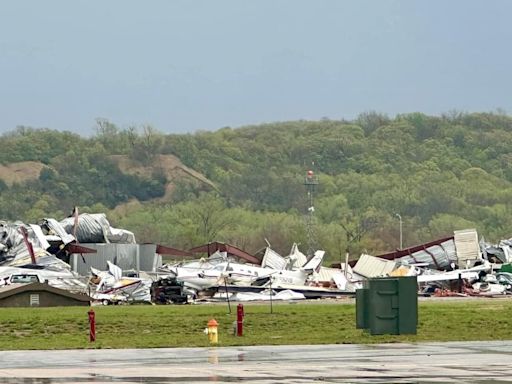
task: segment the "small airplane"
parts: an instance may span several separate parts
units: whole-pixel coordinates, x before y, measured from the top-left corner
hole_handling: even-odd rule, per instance
[[[325,252],[321,250],[317,250],[314,255],[305,265],[298,269],[292,270],[276,269],[256,266],[248,264],[242,264],[229,261],[222,262],[209,269],[205,269],[197,271],[191,270],[186,275],[184,269],[176,269],[176,278],[184,283],[187,287],[198,290],[203,290],[220,284],[229,281],[230,284],[245,285],[262,285],[269,281],[277,287],[281,284],[305,286],[307,278],[316,270],[320,268]]]

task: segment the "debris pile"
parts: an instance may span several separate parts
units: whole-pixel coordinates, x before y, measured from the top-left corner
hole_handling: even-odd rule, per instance
[[[362,254],[355,263],[346,262],[337,268],[322,267],[325,251],[319,250],[308,256],[300,251],[297,244],[293,244],[288,255],[282,256],[268,245],[258,258],[234,246],[222,243],[210,243],[185,251],[154,244],[137,244],[133,232],[112,227],[104,214],[80,214],[76,211],[70,216],[60,221],[47,217],[38,224],[0,221],[0,286],[23,283],[43,283],[75,293],[87,294],[94,302],[106,305],[144,302],[158,304],[179,304],[209,300],[298,300],[306,298],[336,298],[353,294],[367,279],[391,276],[417,276],[419,294],[426,296],[485,296],[506,295],[512,293],[512,239],[501,241],[497,244],[489,244],[479,239],[475,229],[455,231],[454,235],[427,243],[377,256]],[[162,264],[162,255],[174,255],[182,258],[201,253],[208,256],[193,260]]]
[[[74,215],[64,219],[60,222],[52,218],[45,218],[38,224],[26,224],[18,221],[12,222],[0,221],[0,286],[21,283],[46,283],[51,286],[75,293],[89,294],[94,291],[93,299],[106,300],[102,295],[116,295],[117,301],[136,300],[149,300],[149,294],[140,294],[143,285],[148,283],[143,281],[136,284],[120,278],[122,271],[116,270],[113,265],[107,265],[110,272],[91,271],[91,276],[82,276],[72,269],[69,263],[70,255],[76,253],[81,255],[96,252],[79,244],[83,242],[97,242],[110,243],[114,242],[135,243],[135,238],[132,232],[111,227],[104,214],[79,214],[75,211]],[[115,276],[107,274],[115,270]]]
[[[354,282],[361,282],[368,278],[388,276],[417,276],[419,287],[419,293],[425,296],[445,297],[450,296],[490,296],[512,294],[512,268],[510,262],[512,261],[511,240],[503,240],[497,245],[488,244],[483,241],[479,242],[476,230],[469,229],[455,232],[453,237],[440,239],[432,242],[378,256],[362,255],[354,266],[349,272],[350,280]]]
[[[156,304],[184,304],[188,302],[188,296],[184,288],[184,284],[180,282],[175,278],[169,277],[165,277],[153,282],[151,286],[151,301]]]
[[[127,302],[151,302],[150,289],[153,280],[148,278],[134,277],[129,277],[123,276],[123,271],[117,266],[107,260],[108,271],[100,271],[91,267],[92,276],[89,283],[96,289],[89,295],[94,299],[101,302],[106,305],[111,304],[119,304]]]
[[[163,265],[158,273],[168,274],[183,284],[183,291],[190,295],[190,300],[202,299],[215,300],[235,300],[239,301],[254,300],[291,300],[308,298],[339,297],[351,292],[347,291],[347,282],[340,271],[330,268],[321,267],[325,252],[321,250],[316,251],[312,257],[308,258],[299,250],[298,245],[294,243],[288,256],[284,257],[267,246],[259,265],[243,262],[239,259],[248,259],[253,260],[255,256],[248,257],[232,246],[224,247],[220,243],[210,244],[209,248],[212,253],[208,257],[197,260]],[[344,287],[339,289],[338,283]],[[203,246],[197,248],[204,250]]]

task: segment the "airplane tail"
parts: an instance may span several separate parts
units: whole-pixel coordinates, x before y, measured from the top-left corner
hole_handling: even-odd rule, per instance
[[[321,250],[317,250],[316,252],[315,250],[314,256],[300,269],[310,272],[316,271],[314,272],[319,272],[320,268],[322,264],[323,258],[325,254],[325,251]]]

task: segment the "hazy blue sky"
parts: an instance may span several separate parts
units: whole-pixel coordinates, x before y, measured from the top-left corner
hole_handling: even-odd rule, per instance
[[[0,132],[10,131],[20,124],[91,134],[97,117],[107,118],[120,126],[151,124],[162,132],[189,132],[284,120],[356,117],[360,112],[374,110],[392,115],[415,111],[437,114],[454,109],[469,111],[488,111],[500,108],[512,113],[512,1],[441,0],[437,1],[389,0],[361,1],[323,0],[203,0],[162,1],[92,0],[17,0],[0,2]]]

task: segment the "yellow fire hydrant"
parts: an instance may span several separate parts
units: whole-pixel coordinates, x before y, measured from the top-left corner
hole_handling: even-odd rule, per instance
[[[216,320],[214,319],[210,319],[207,324],[207,332],[208,338],[210,343],[214,344],[218,343],[218,324]]]

